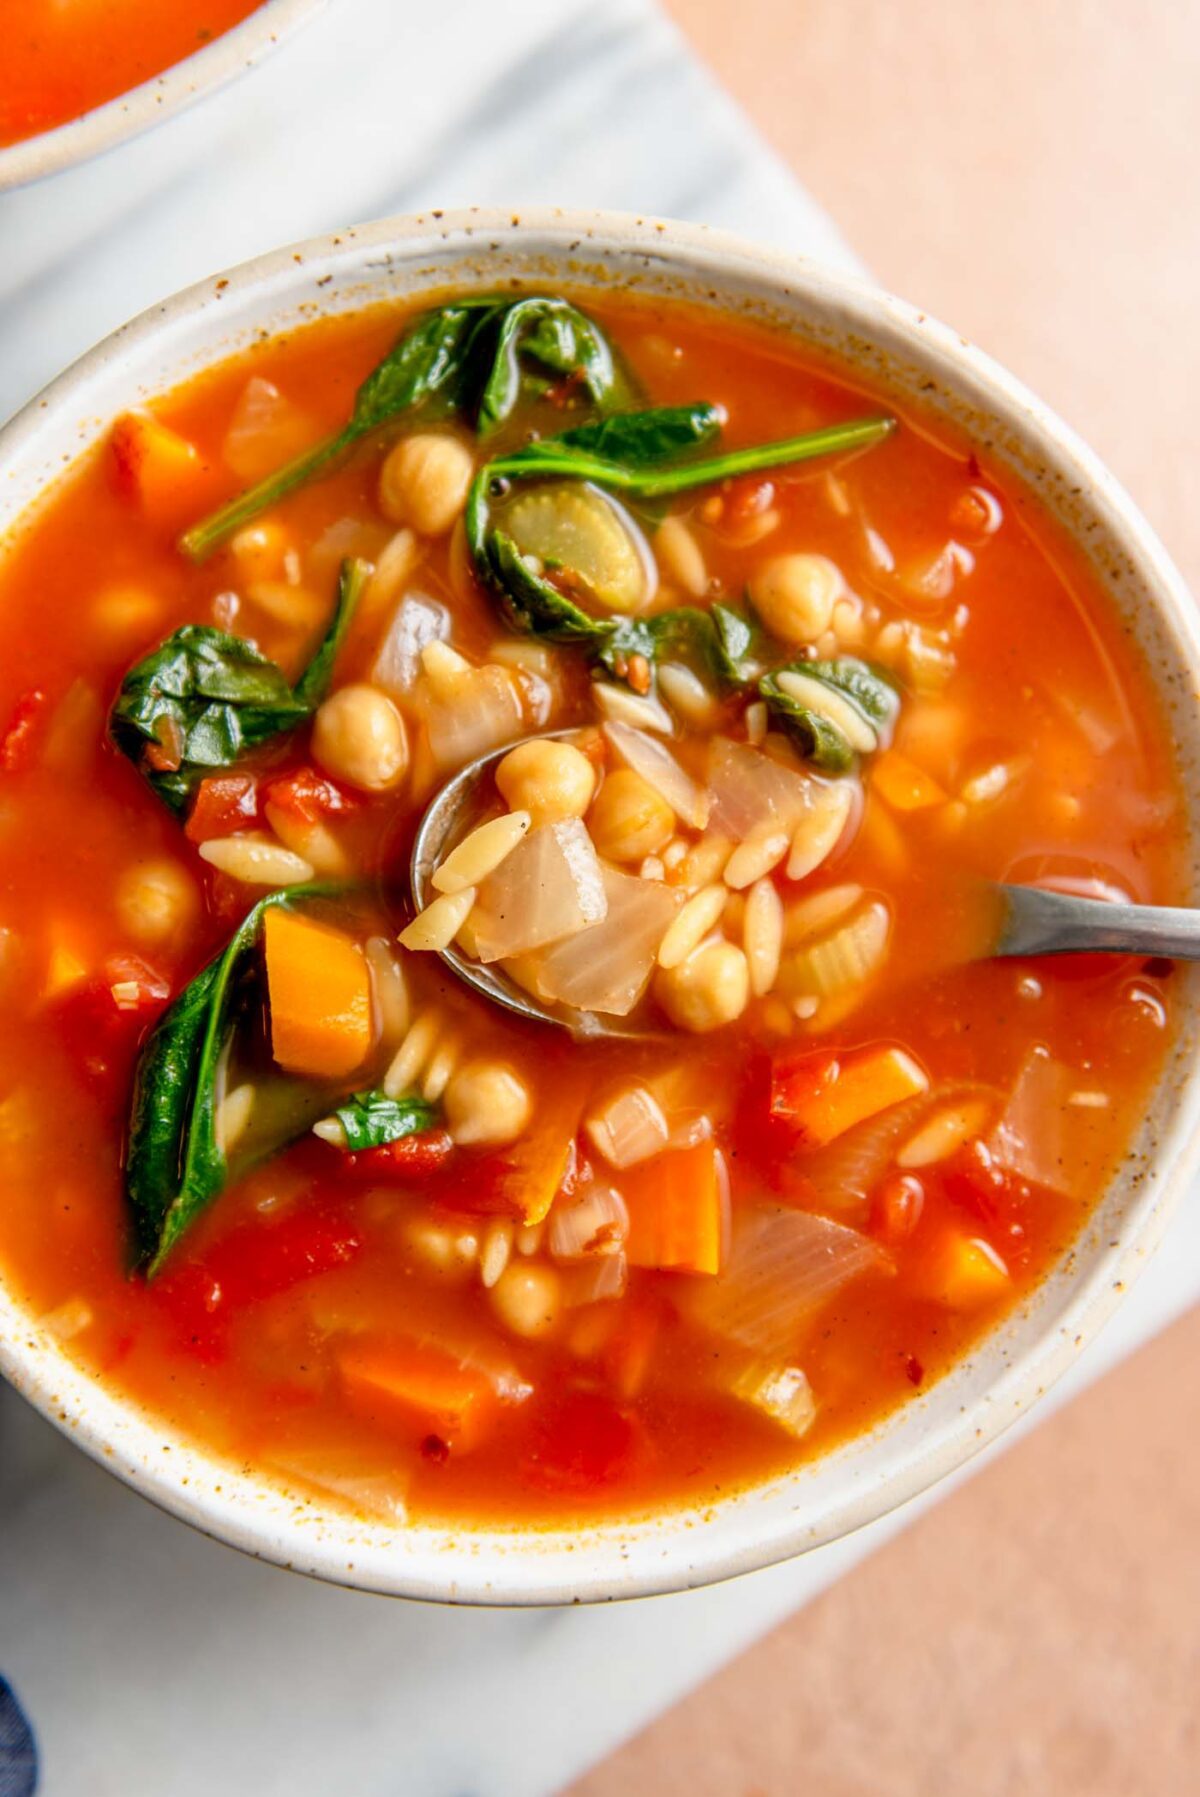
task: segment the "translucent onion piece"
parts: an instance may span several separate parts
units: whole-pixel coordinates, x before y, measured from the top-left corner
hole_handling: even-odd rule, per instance
[[[411,593],[403,598],[397,606],[378,650],[371,674],[373,682],[394,696],[404,696],[412,690],[421,671],[421,651],[432,641],[448,639],[452,628],[449,610],[437,600],[422,593]]]
[[[566,1269],[562,1287],[564,1305],[569,1308],[620,1298],[625,1294],[628,1277],[627,1259],[623,1250],[612,1254],[593,1256]]]
[[[711,801],[710,828],[739,842],[757,827],[764,824],[777,824],[791,834],[810,808],[813,783],[805,773],[786,767],[751,746],[717,736],[710,745],[708,776]]]
[[[602,725],[603,733],[621,759],[663,797],[677,816],[696,830],[704,830],[710,809],[708,796],[685,771],[668,748],[661,742],[641,731],[621,722],[609,722]]]
[[[622,1088],[586,1119],[585,1130],[594,1147],[612,1166],[621,1169],[634,1165],[661,1152],[667,1147],[670,1135],[667,1120],[657,1099],[644,1085],[636,1084]]]
[[[483,963],[525,954],[602,922],[608,910],[605,881],[591,840],[580,818],[567,818],[532,830],[479,887],[476,907],[471,917],[473,952]]]
[[[628,1236],[629,1220],[625,1204],[619,1193],[610,1187],[596,1182],[569,1203],[556,1202],[550,1214],[548,1241],[551,1255],[557,1259],[571,1261],[593,1256],[612,1255],[620,1249]]]
[[[313,423],[303,411],[287,400],[273,383],[255,375],[247,383],[238,400],[222,448],[222,459],[238,478],[248,484],[254,483],[292,459],[312,443],[315,433]]]
[[[891,1259],[874,1241],[854,1230],[807,1212],[774,1207],[743,1209],[735,1213],[730,1255],[719,1277],[697,1285],[686,1301],[690,1313],[707,1329],[773,1359],[786,1362],[794,1352],[800,1332],[813,1316],[850,1282],[871,1271],[893,1271]]]
[[[1105,1169],[1109,1158],[1105,1151],[1105,1108],[1070,1103],[1072,1094],[1093,1083],[1050,1055],[1044,1047],[1032,1049],[1023,1063],[1003,1115],[987,1144],[997,1162],[1015,1175],[1069,1197],[1085,1196]]]
[[[547,571],[559,571],[573,592],[580,589],[603,607],[623,613],[640,612],[654,595],[656,579],[654,561],[640,532],[620,505],[596,488],[579,482],[545,483],[520,493],[503,511],[498,522],[523,552],[537,557]]]
[[[545,999],[581,1010],[626,1016],[642,996],[653,969],[659,944],[685,894],[661,883],[643,880],[605,865],[601,870],[608,909],[605,920],[546,950],[536,964],[537,991]]]
[[[924,1094],[880,1113],[838,1137],[826,1147],[797,1160],[793,1165],[800,1179],[821,1206],[840,1211],[862,1207],[886,1174],[893,1168],[898,1147],[909,1137],[929,1110],[930,1095]]]
[[[752,1361],[737,1372],[729,1381],[727,1387],[731,1395],[761,1411],[796,1439],[802,1438],[812,1426],[817,1414],[816,1401],[806,1374],[799,1367]]]
[[[526,732],[521,693],[513,671],[490,663],[476,668],[465,662],[452,676],[439,668],[437,680],[431,678],[427,660],[422,677],[414,687],[414,697],[426,726],[430,748],[439,772],[451,772]]]

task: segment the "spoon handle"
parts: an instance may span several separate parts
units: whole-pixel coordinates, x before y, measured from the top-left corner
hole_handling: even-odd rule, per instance
[[[1200,960],[1200,910],[1105,902],[1033,887],[997,885],[995,890],[1002,903],[993,955],[1001,957],[1089,952],[1144,954],[1184,960]]]

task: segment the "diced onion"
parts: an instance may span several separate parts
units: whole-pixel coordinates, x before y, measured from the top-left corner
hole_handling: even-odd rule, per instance
[[[663,1151],[668,1145],[670,1130],[662,1108],[657,1099],[644,1085],[636,1084],[623,1088],[585,1120],[585,1130],[594,1147],[612,1166],[621,1169],[637,1164]]]
[[[802,1182],[820,1205],[842,1212],[863,1206],[886,1174],[894,1167],[897,1147],[916,1128],[929,1107],[928,1093],[882,1111],[837,1138],[826,1147],[804,1157],[795,1164]]]
[[[643,994],[650,977],[661,940],[685,894],[675,889],[603,866],[602,875],[608,910],[604,920],[546,950],[536,964],[537,990],[544,999],[585,1011],[627,1016]]]
[[[757,826],[774,824],[791,834],[810,807],[812,782],[805,773],[784,766],[752,746],[717,736],[710,745],[708,775],[711,798],[710,829],[742,842]]]
[[[238,400],[222,448],[222,459],[239,479],[250,485],[294,458],[313,441],[314,431],[312,421],[285,397],[273,383],[259,376],[253,376],[247,382]]]
[[[543,825],[529,833],[480,886],[476,910],[472,917],[474,952],[484,963],[523,955],[603,922],[609,907],[605,879],[587,830],[580,819],[571,817]]]
[[[563,1303],[569,1308],[618,1299],[625,1294],[628,1276],[627,1258],[623,1250],[612,1254],[591,1256],[570,1266],[563,1281]]]
[[[1025,1059],[1000,1122],[987,1141],[996,1162],[1021,1178],[1068,1196],[1082,1196],[1105,1167],[1105,1113],[1098,1107],[1073,1105],[1070,1100],[1079,1087],[1080,1075],[1039,1045]]]
[[[627,1238],[629,1227],[628,1211],[620,1194],[610,1187],[596,1182],[569,1203],[556,1202],[550,1216],[548,1241],[551,1255],[558,1260],[575,1260],[596,1255],[600,1256],[616,1254]]]
[[[525,727],[519,680],[511,670],[491,664],[474,667],[440,642],[426,644],[421,656],[423,674],[413,689],[415,701],[426,725],[431,752],[440,772],[452,772],[523,734]],[[441,653],[433,660],[434,649]]]
[[[622,760],[663,797],[675,814],[694,829],[703,830],[707,822],[709,807],[708,796],[685,771],[668,748],[654,738],[619,721],[609,721],[602,726],[603,733]]]
[[[802,1329],[844,1286],[868,1272],[892,1271],[891,1258],[867,1236],[825,1218],[801,1211],[773,1207],[745,1209],[735,1213],[730,1254],[719,1278],[697,1284],[686,1300],[691,1314],[706,1328],[771,1358],[786,1362],[793,1352]]]
[[[802,1438],[812,1426],[817,1414],[816,1401],[809,1381],[802,1369],[789,1365],[781,1366],[752,1360],[729,1380],[727,1388],[732,1395],[762,1412],[796,1439]]]
[[[411,692],[421,671],[421,654],[429,642],[448,639],[451,629],[450,612],[438,601],[422,593],[411,593],[403,598],[397,606],[378,650],[371,672],[372,682],[396,698]]]

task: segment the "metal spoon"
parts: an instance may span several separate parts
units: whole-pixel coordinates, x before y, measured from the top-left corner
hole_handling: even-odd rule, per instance
[[[961,959],[976,959],[1087,953],[1131,954],[1200,961],[1200,909],[1154,907],[1089,899],[1052,890],[998,883],[981,883],[993,902],[980,905],[980,923]],[[479,788],[515,744],[509,743],[467,765],[440,789],[423,814],[413,845],[410,867],[413,901],[419,911],[436,895],[430,889],[430,877],[474,810]],[[552,1024],[579,1038],[652,1039],[667,1033],[599,1014],[559,1011],[541,1004],[496,967],[477,964],[452,945],[441,952],[441,958],[460,980],[488,999],[527,1021]],[[573,729],[537,734],[540,740],[575,736]]]

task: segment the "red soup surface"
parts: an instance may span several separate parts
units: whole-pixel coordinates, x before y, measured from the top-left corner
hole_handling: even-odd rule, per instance
[[[376,310],[280,336],[126,417],[35,513],[0,566],[1,1265],[12,1289],[104,1383],[230,1462],[374,1515],[520,1521],[632,1515],[741,1488],[830,1449],[942,1376],[1063,1255],[1130,1142],[1170,1031],[1172,975],[1164,963],[971,961],[980,877],[1055,880],[1152,901],[1174,896],[1180,804],[1168,741],[1146,674],[1098,585],[1028,495],[977,453],[775,336],[711,313],[614,297],[592,307],[508,297],[413,314]],[[506,756],[480,780],[416,919],[406,878],[414,823],[441,784],[475,757],[549,730],[566,734]],[[516,1018],[465,989],[433,951],[452,940],[579,1027],[596,1018],[643,1035],[601,1040]],[[272,477],[341,430],[338,451]]]
[[[3,45],[3,75],[0,79],[0,147],[57,127],[128,91],[192,54],[255,11],[259,0],[83,0],[0,0],[0,41]]]

